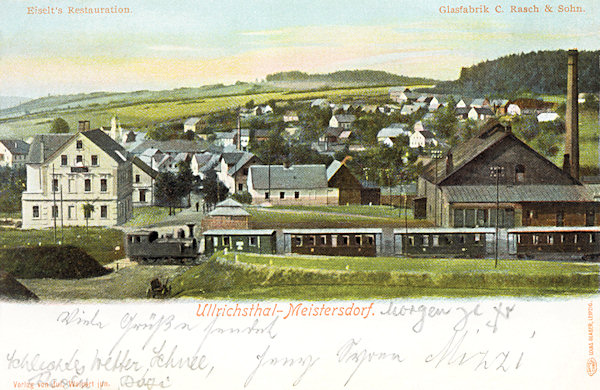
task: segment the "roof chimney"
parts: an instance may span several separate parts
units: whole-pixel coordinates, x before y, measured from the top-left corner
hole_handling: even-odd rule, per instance
[[[569,154],[569,172],[574,178],[579,179],[579,142],[578,119],[578,52],[576,49],[568,50],[568,66],[566,112],[566,131],[565,154]]]
[[[453,157],[452,153],[448,153],[446,157],[446,175],[448,175],[452,172],[453,168]]]

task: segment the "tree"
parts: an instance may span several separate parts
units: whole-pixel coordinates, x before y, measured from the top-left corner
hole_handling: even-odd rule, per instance
[[[84,213],[84,217],[86,222],[86,234],[89,230],[89,219],[94,211],[95,208],[94,205],[88,202],[83,204],[82,207]]]
[[[189,161],[180,161],[177,165],[178,169],[177,180],[178,190],[180,194],[180,198],[188,196],[192,190],[196,179],[191,169]]]
[[[50,130],[51,133],[69,133],[70,129],[68,123],[62,118],[59,117],[55,119],[52,122]]]
[[[176,175],[170,172],[162,172],[157,176],[156,183],[156,199],[158,204],[162,206],[169,206],[169,215],[173,215],[172,209],[178,205],[180,205],[181,197],[181,188],[178,182]]]
[[[244,105],[246,109],[252,109],[255,105],[255,104],[253,99],[249,100],[249,101],[244,104],[246,105]]]
[[[203,182],[203,187],[202,191],[204,195],[204,200],[206,204],[211,204],[213,205],[225,199],[229,192],[225,184],[220,181],[214,171],[209,171],[205,178]]]
[[[456,116],[455,109],[456,104],[452,98],[450,98],[446,105],[435,112],[433,122],[433,128],[436,132],[436,134],[444,138],[449,139],[457,134],[458,126],[458,120]]]

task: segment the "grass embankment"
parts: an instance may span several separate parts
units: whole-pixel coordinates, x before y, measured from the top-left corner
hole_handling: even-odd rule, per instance
[[[149,226],[163,220],[169,216],[168,212],[169,208],[167,207],[150,206],[146,207],[137,207],[133,208],[133,218],[126,222],[123,226],[134,227],[140,227]]]
[[[251,214],[250,223],[252,228],[339,228],[368,227],[372,228],[383,227],[403,227],[405,223],[404,216],[398,218],[398,211],[385,206],[376,206],[379,208],[368,209],[375,206],[296,206],[283,209],[279,207],[264,208],[249,207],[245,209]],[[413,219],[409,216],[407,220],[408,227],[423,226],[430,226],[427,221]]]
[[[18,278],[24,278],[26,279],[39,278],[76,279],[103,275],[110,272],[103,267],[93,258],[80,248],[68,245],[45,245],[36,247],[23,247],[7,249],[0,249],[0,268]]]
[[[76,246],[82,248],[87,253],[101,264],[107,264],[111,262],[125,257],[123,246],[123,232],[119,230],[113,229],[90,227],[88,232],[85,227],[72,227],[65,228],[61,236],[61,228],[57,229],[57,242],[62,240],[62,244]],[[42,245],[51,245],[55,244],[53,229],[35,230],[27,230],[5,229],[0,231],[0,249],[6,249],[20,247],[36,247]]]
[[[494,268],[493,260],[475,259],[421,259],[295,256],[267,256],[244,254],[234,254],[219,254],[206,263],[192,268],[172,282],[172,294],[177,297],[187,296],[208,298],[247,299],[289,299],[308,300],[385,298],[435,296],[459,297],[508,295],[519,296],[566,295],[597,293],[599,280],[598,265],[569,263],[506,260],[502,260],[498,268]]]

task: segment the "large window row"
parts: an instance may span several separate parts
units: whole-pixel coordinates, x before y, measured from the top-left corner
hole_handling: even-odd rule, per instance
[[[454,227],[495,227],[497,219],[499,227],[514,227],[514,209],[510,208],[500,208],[497,217],[496,216],[497,208],[482,209],[458,208],[454,210]]]
[[[62,209],[65,214],[62,216],[68,220],[89,219],[97,218],[96,215],[98,215],[100,219],[106,219],[109,217],[108,206],[104,205],[94,206],[93,210],[88,208],[84,209],[80,204],[79,207],[72,205],[63,205]],[[50,218],[61,218],[60,211],[61,209],[60,205],[53,205],[49,207],[50,213]],[[32,208],[32,219],[41,219],[41,209],[39,205],[34,205]],[[80,211],[79,215],[82,217],[78,217],[78,208]]]

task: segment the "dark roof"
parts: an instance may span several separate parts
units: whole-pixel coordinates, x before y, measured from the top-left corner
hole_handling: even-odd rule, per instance
[[[132,161],[132,163],[142,170],[144,172],[153,178],[156,178],[158,175],[158,171],[154,170],[139,158],[138,157],[134,157]]]
[[[433,160],[425,166],[422,175],[427,180],[434,183],[437,176],[437,184],[454,172],[461,168],[480,154],[498,142],[511,134],[509,129],[506,128],[495,119],[489,119],[482,127],[479,134],[469,140],[454,147],[448,151],[445,155],[452,153],[453,161],[453,170],[447,176],[446,171],[446,165],[443,163],[437,163],[437,175],[435,171],[436,164]]]
[[[270,187],[274,189],[291,189],[328,188],[326,165],[314,165],[293,165],[288,168],[280,165],[275,166],[259,165],[250,166],[250,174],[252,178],[252,184],[255,189],[269,189],[269,176],[270,178]]]
[[[546,102],[541,100],[528,98],[519,98],[510,102],[510,104],[514,104],[518,106],[522,109],[540,109],[553,108],[555,104],[550,102]]]
[[[42,163],[57,150],[72,138],[75,136],[72,134],[42,134],[34,136],[34,141],[30,145],[27,160],[28,163]]]
[[[87,138],[101,149],[106,153],[114,160],[120,164],[132,160],[128,157],[129,153],[123,147],[104,132],[100,130],[91,130],[80,133]]]
[[[468,185],[466,186],[447,186],[443,187],[443,192],[449,203],[494,203],[498,193],[499,202],[509,202],[513,203],[522,202],[593,202],[593,195],[584,185],[499,185],[497,194],[496,185]]]
[[[0,140],[0,144],[1,142],[13,155],[16,154],[27,154],[29,150],[29,144],[21,140],[12,140],[8,139],[10,140]]]
[[[435,137],[435,135],[430,131],[426,130],[422,130],[422,131],[415,132],[421,134],[427,139],[434,139]]]
[[[251,161],[255,156],[255,155],[249,152],[243,152],[241,158],[232,166],[230,168],[227,175],[231,176],[235,175],[242,167]]]
[[[477,113],[479,115],[488,115],[493,116],[494,114],[494,112],[490,108],[486,106],[487,107],[473,107],[473,108]]]
[[[355,121],[356,117],[354,115],[348,114],[337,114],[333,116],[337,119],[338,122],[343,123],[350,123],[354,121]]]
[[[323,136],[328,136],[339,137],[339,136],[344,130],[344,128],[336,127],[328,127],[324,133]]]
[[[132,150],[132,153],[139,154],[150,148],[155,148],[160,150],[165,153],[185,152],[190,153],[196,153],[206,151],[206,144],[195,141],[176,139],[173,140],[164,141],[146,140]]]
[[[456,107],[455,110],[455,114],[458,115],[467,115],[471,108],[469,107]]]

